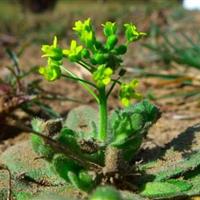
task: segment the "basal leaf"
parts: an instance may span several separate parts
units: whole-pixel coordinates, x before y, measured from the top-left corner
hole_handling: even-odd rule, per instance
[[[96,110],[91,107],[87,106],[81,106],[79,107],[74,109],[69,112],[67,119],[64,125],[70,129],[71,129],[78,133],[77,137],[87,139],[89,139],[93,137],[95,138],[97,137],[98,127],[98,114]]]
[[[175,196],[183,196],[187,194],[183,193],[191,189],[192,187],[193,186],[189,183],[185,181],[181,180],[169,180],[166,182],[150,182],[145,185],[143,190],[141,193],[143,196],[153,198],[169,198]]]

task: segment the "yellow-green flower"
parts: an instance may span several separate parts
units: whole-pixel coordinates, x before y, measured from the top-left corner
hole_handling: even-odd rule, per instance
[[[125,30],[125,36],[128,42],[128,43],[133,42],[139,39],[143,36],[147,34],[143,32],[140,32],[138,31],[136,26],[134,24],[130,23],[131,24],[124,24]]]
[[[80,45],[81,46],[77,46],[77,42],[74,40],[71,41],[70,49],[64,49],[63,51],[63,55],[69,58],[70,61],[75,62],[79,61],[81,58],[81,53],[83,49],[84,48]]]
[[[93,74],[93,78],[96,83],[99,87],[102,87],[108,85],[110,83],[112,74],[113,74],[113,70],[111,68],[107,67],[104,65],[100,65],[97,69]]]
[[[115,35],[117,31],[117,27],[116,23],[113,23],[109,21],[108,21],[104,24],[102,24],[103,28],[104,35],[107,37],[112,36],[110,35]]]
[[[76,31],[79,37],[81,42],[87,47],[90,48],[94,45],[96,40],[95,39],[95,34],[92,27],[91,20],[89,17],[87,20],[83,21],[83,22],[79,20],[80,21],[75,22],[75,26],[73,28],[74,31]]]
[[[120,94],[119,94],[122,105],[127,106],[129,106],[131,102],[131,99],[141,99],[142,97],[140,93],[136,92],[136,90],[135,90],[138,85],[138,81],[137,80],[133,80],[129,83],[122,83],[120,87]]]
[[[59,78],[60,78],[61,74],[61,70],[60,68],[61,62],[57,61],[54,61],[50,59],[48,61],[48,65],[44,67],[40,67],[39,69],[39,73],[44,76],[45,79],[49,81],[53,81]]]
[[[75,25],[72,29],[78,33],[79,34],[80,34],[84,31],[88,31],[88,32],[92,31],[92,27],[91,20],[89,17],[87,20],[83,21],[83,22],[79,20],[75,22]]]
[[[61,60],[63,56],[62,51],[62,49],[58,47],[57,46],[57,38],[55,35],[53,42],[53,44],[51,45],[43,45],[41,49],[43,53],[42,57],[47,57],[51,58],[55,60]]]

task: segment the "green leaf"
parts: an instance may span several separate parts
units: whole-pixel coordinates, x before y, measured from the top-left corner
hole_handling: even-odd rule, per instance
[[[194,170],[200,166],[200,158],[199,160],[200,155],[200,151],[196,152],[182,160],[175,162],[170,165],[162,167],[156,172],[155,176],[155,180],[159,181],[164,180],[166,180],[172,177],[180,175],[185,175],[183,174],[189,171]]]
[[[78,177],[80,181],[82,186],[81,187],[86,191],[90,191],[93,187],[94,189],[95,183],[95,182],[92,178],[92,176],[88,174],[85,170],[81,170],[79,173]]]
[[[146,100],[134,105],[132,105],[122,110],[118,110],[114,111],[109,119],[110,134],[112,135],[112,138],[109,144],[118,148],[123,149],[124,154],[124,158],[127,160],[131,159],[133,156],[138,150],[139,149],[142,142],[143,137],[146,135],[148,130],[156,121],[160,117],[158,108]]]
[[[112,115],[110,119],[111,131],[114,135],[114,137],[111,144],[117,145],[116,140],[118,138],[119,145],[125,144],[131,137],[133,140],[139,136],[143,137],[144,135],[150,127],[159,117],[159,111],[157,107],[150,103],[146,100],[143,101],[135,105],[132,105],[122,110],[116,110]],[[120,138],[125,142],[120,142],[119,139]]]
[[[32,134],[31,137],[31,142],[33,150],[40,156],[41,156],[48,160],[51,160],[54,154],[55,153],[53,149],[50,145],[46,144],[44,140],[40,137],[36,135]]]
[[[77,176],[74,172],[70,171],[68,173],[69,180],[70,182],[75,188],[82,189],[82,186]]]
[[[31,134],[31,142],[33,150],[41,156],[43,156],[48,160],[52,158],[54,154],[54,151],[50,145],[46,144],[44,140],[39,136],[34,134]],[[45,123],[44,121],[38,118],[36,118],[32,120],[31,123],[33,130],[40,133],[43,133],[44,129]]]
[[[80,167],[72,160],[67,158],[65,155],[61,154],[57,154],[53,157],[52,164],[52,165],[54,169],[58,175],[67,181],[70,181],[69,174],[69,172],[72,172],[77,174],[80,169]]]
[[[44,131],[44,127],[45,123],[44,120],[43,120],[39,118],[35,118],[33,119],[32,119],[31,123],[32,129],[33,127],[33,130],[40,133]]]
[[[167,180],[166,182],[174,185],[180,189],[182,191],[187,191],[192,188],[192,185],[189,183],[183,180],[173,179],[169,179],[171,180]]]
[[[144,100],[139,103],[134,105],[132,105],[124,109],[126,111],[124,112],[129,112],[142,113],[144,118],[146,122],[154,123],[156,120],[160,118],[160,112],[158,108],[159,107],[157,107],[153,104],[151,104],[148,100]]]
[[[19,200],[30,200],[32,195],[30,194],[32,193],[24,192],[20,192],[16,195],[16,199]]]
[[[88,140],[92,138],[97,138],[98,128],[98,113],[96,110],[89,106],[81,106],[71,110],[68,115],[65,123],[64,124],[67,128],[72,130],[76,132],[74,133],[77,133],[76,137],[80,139],[83,139]]]
[[[192,196],[199,196],[200,194],[200,179],[199,168],[197,171],[197,175],[189,179],[188,178],[188,182],[192,184],[193,186],[188,192],[187,190],[187,195]]]
[[[77,143],[76,138],[78,138],[77,135],[78,134],[74,131],[66,127],[65,127],[59,132],[61,133],[57,135],[55,139],[61,143],[61,144],[65,145],[69,148],[75,152],[80,153],[80,148],[78,144]]]
[[[185,192],[191,189],[192,187],[193,186],[189,183],[185,181],[181,180],[169,180],[166,182],[150,182],[145,185],[143,191],[142,189],[141,195],[152,198],[160,197],[164,198],[165,197],[169,198],[175,196],[184,196],[184,192]]]

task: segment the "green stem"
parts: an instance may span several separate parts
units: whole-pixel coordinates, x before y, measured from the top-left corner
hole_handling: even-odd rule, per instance
[[[95,88],[96,89],[98,89],[96,85],[89,81],[82,79],[78,77],[74,77],[63,74],[62,75],[62,76],[68,79],[70,79],[78,82],[82,82],[87,84]]]
[[[95,68],[84,61],[78,61],[80,62],[76,62],[79,64],[90,72],[94,71],[95,69]]]
[[[107,136],[107,99],[105,87],[101,87],[103,88],[99,88],[99,101],[100,99],[99,108],[99,132],[98,139],[101,141],[105,141]]]
[[[76,62],[83,67],[90,72],[91,72],[91,70],[90,66],[89,66],[83,62],[81,61]]]
[[[107,93],[106,97],[108,98],[114,88],[117,83],[119,84],[119,81],[120,77],[117,78],[119,79],[113,80],[112,79],[113,83],[110,88],[108,92]]]
[[[91,88],[92,87],[87,86],[89,85],[87,84],[86,83],[79,80],[77,80],[90,94],[94,97],[97,102],[98,103],[99,103],[99,99],[95,93]],[[79,78],[79,77],[67,69],[65,67],[61,66],[61,69],[71,76],[71,77],[75,78]]]

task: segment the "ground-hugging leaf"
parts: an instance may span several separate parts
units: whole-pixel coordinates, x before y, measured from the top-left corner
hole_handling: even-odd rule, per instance
[[[35,159],[39,156],[33,152],[30,142],[26,141],[26,142],[19,143],[5,151],[0,157],[0,162],[4,163],[11,170],[12,176],[12,180],[13,197],[17,197],[18,193],[24,191],[24,194],[19,194],[25,198],[27,196],[33,196],[39,193],[48,192],[54,192],[66,199],[68,199],[64,197],[70,197],[69,199],[75,198],[81,194],[77,190],[65,181],[60,177],[56,175],[47,162],[42,159]],[[0,200],[6,200],[7,195],[8,183],[8,176],[6,171],[0,171]],[[81,199],[81,197],[76,198]],[[18,198],[17,200],[22,200]],[[24,200],[29,200],[29,198]]]
[[[31,142],[33,150],[39,155],[37,156],[42,156],[49,160],[51,160],[54,154],[54,151],[50,145],[46,144],[42,138],[37,135],[32,134],[31,137]]]
[[[36,118],[34,118],[31,122],[31,123],[33,130],[40,133],[43,132],[44,128],[44,123],[45,123],[42,119]]]
[[[147,163],[139,165],[139,169],[144,172],[145,172],[141,179],[137,181],[139,185],[146,182],[147,189],[155,188],[155,191],[148,194],[149,190],[148,189],[145,195],[149,196],[153,199],[162,199],[162,198],[166,199],[182,197],[187,196],[196,196],[200,195],[200,154],[199,143],[200,139],[199,128],[195,125],[193,130],[198,130],[191,135],[193,136],[189,135],[193,133],[186,131],[186,134],[182,137],[180,136],[179,140],[177,139],[174,141],[172,146],[167,150],[163,149],[162,157],[156,160],[153,160]],[[170,181],[173,177],[173,181],[181,180],[185,181],[192,186],[186,191],[172,193],[167,195],[165,193],[166,190],[165,185],[173,182]],[[163,191],[161,190],[160,194],[156,194],[157,191],[159,191],[157,187],[160,182],[163,184]]]
[[[195,173],[195,175],[193,175],[190,177],[185,177],[189,183],[193,185],[194,186],[190,189],[192,190],[187,191],[187,195],[190,196],[200,196],[200,168],[198,168]],[[187,174],[190,175],[190,174],[191,173]]]
[[[198,167],[200,166],[200,150],[176,162],[170,163],[172,164],[167,166],[161,167],[160,167],[159,171],[158,171],[154,174],[155,176],[155,181],[163,181],[176,176],[184,175],[186,172],[194,170]]]
[[[77,174],[80,169],[77,164],[73,161],[67,158],[65,155],[61,154],[56,154],[53,158],[52,163],[51,163],[53,167],[59,176],[63,178],[64,180],[69,181],[68,173],[71,172],[73,172]]]
[[[189,191],[193,186],[189,183],[183,180],[167,180],[169,181],[161,182],[149,182],[146,184],[145,185],[141,193],[144,196],[150,198],[156,198],[154,199],[161,198],[171,198],[177,196],[186,196],[186,194],[185,192]]]
[[[46,143],[45,142],[42,138],[37,135],[33,134],[31,136],[31,142],[33,150],[39,155],[37,156],[42,156],[46,158],[47,159],[52,159],[53,155],[54,155],[54,151],[51,146]],[[45,123],[42,119],[36,118],[34,118],[31,122],[31,123],[33,130],[39,133],[44,134],[43,132],[44,132]]]
[[[69,121],[64,127],[56,125],[58,121],[58,125],[61,124],[59,120],[49,120],[45,122],[39,119],[34,119],[32,122],[33,129],[38,132],[40,132],[45,135],[51,133],[49,137],[62,145],[62,148],[66,148],[70,155],[66,155],[63,151],[63,155],[49,143],[47,139],[44,139],[37,135],[32,134],[31,140],[34,151],[40,156],[44,157],[49,163],[49,164],[57,175],[64,179],[66,182],[70,182],[74,187],[87,191],[91,189],[91,186],[95,187],[95,181],[88,176],[88,180],[86,180],[86,177],[80,172],[84,169],[80,162],[76,161],[76,162],[69,156],[73,157],[77,155],[79,161],[82,160],[87,160],[90,162],[100,163],[102,164],[104,160],[104,155],[102,151],[97,149],[90,151],[91,148],[87,142],[94,141],[94,132],[98,131],[94,127],[96,114],[94,109],[87,106],[82,107],[75,109],[70,112],[68,117]],[[85,132],[85,127],[90,132]],[[60,127],[59,132],[57,127]],[[56,134],[54,130],[58,131]],[[90,183],[86,181],[90,180]],[[83,147],[85,143],[85,148]],[[75,131],[78,130],[79,132]],[[87,171],[84,172],[87,173]]]
[[[93,137],[93,138],[97,138],[98,128],[98,115],[97,111],[93,108],[89,106],[80,106],[70,111],[64,124],[67,128],[74,130],[74,131],[79,134],[77,136],[83,139],[89,139]]]
[[[12,148],[11,148],[1,155],[1,160],[12,172],[13,173],[17,175],[17,174],[24,173],[31,178],[37,181],[41,181],[44,177],[47,178],[50,183],[55,184],[60,184],[64,183],[62,179],[58,178],[52,171],[49,166],[47,162],[42,159],[37,160],[38,156],[38,155],[34,153],[29,142],[23,142],[25,143],[20,143]],[[17,153],[13,152],[16,151]]]

